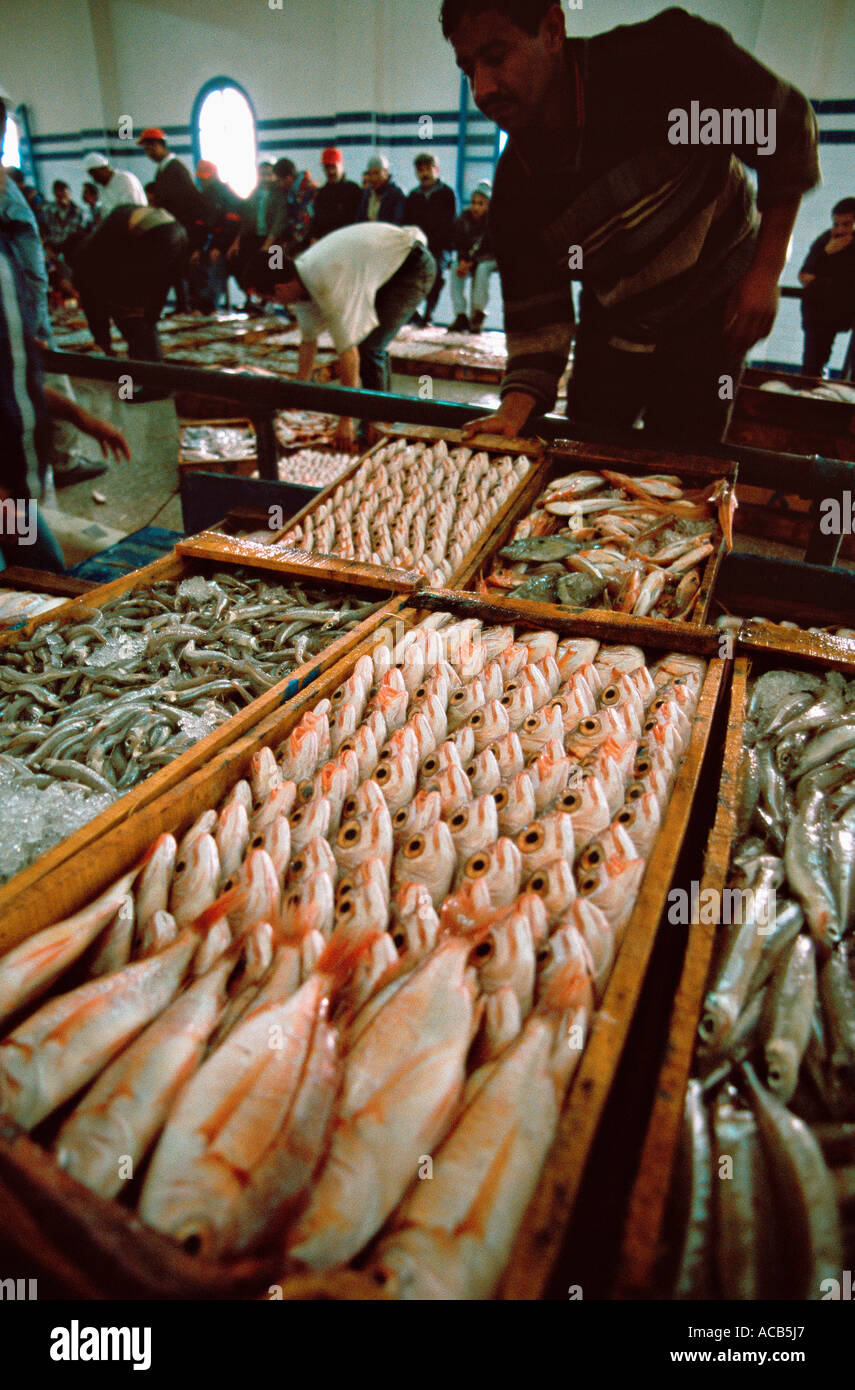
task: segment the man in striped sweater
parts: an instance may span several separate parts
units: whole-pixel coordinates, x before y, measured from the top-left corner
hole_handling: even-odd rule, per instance
[[[509,133],[494,184],[490,226],[502,280],[509,359],[498,413],[469,427],[514,437],[533,414],[552,410],[574,333],[571,280],[582,281],[581,311],[567,413],[573,419],[629,429],[643,411],[646,431],[660,439],[697,447],[722,439],[747,350],[771,331],[778,303],[778,282],[801,197],[819,182],[816,123],[808,100],[736,45],[725,30],[678,9],[586,39],[567,39],[562,8],[549,0],[443,0],[441,22],[480,109]],[[756,173],[756,197],[745,166]]]

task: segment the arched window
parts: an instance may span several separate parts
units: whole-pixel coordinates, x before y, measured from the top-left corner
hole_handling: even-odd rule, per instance
[[[230,78],[221,77],[210,80],[201,90],[194,105],[192,124],[194,152],[195,158],[209,160],[217,166],[220,178],[241,197],[247,197],[257,184],[257,151],[255,114],[247,93]]]
[[[2,154],[0,154],[0,163],[7,167],[21,168],[21,159],[18,128],[13,116],[8,113],[2,147]]]

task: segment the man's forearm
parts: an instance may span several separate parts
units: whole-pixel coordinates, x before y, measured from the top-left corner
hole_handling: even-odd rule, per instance
[[[786,263],[788,249],[802,197],[796,197],[787,201],[767,207],[761,214],[761,223],[752,266],[752,270],[765,275],[776,284]]]
[[[78,404],[50,387],[44,386],[44,394],[51,416],[56,420],[65,421],[81,429],[81,420],[88,417]]]
[[[298,361],[298,379],[307,381],[310,379],[315,360],[317,345],[315,341],[302,341],[299,348]]]

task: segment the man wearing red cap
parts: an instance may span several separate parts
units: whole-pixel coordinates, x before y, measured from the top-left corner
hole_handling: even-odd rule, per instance
[[[147,188],[150,202],[170,213],[186,230],[191,251],[200,244],[201,230],[204,226],[205,208],[201,195],[185,165],[169,150],[163,130],[159,128],[146,128],[137,141],[156,168],[154,180]],[[175,285],[177,310],[184,313],[190,305],[186,277],[186,268],[182,268]]]
[[[312,226],[312,240],[317,241],[331,232],[356,222],[363,190],[355,183],[345,177],[342,152],[331,146],[323,151],[321,161],[326,177],[326,184],[319,189],[315,197],[315,208]]]

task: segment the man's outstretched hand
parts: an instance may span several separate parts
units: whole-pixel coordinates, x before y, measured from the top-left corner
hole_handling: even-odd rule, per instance
[[[728,347],[735,355],[742,356],[757,342],[768,336],[774,324],[779,300],[777,277],[757,270],[750,270],[731,292],[725,312],[724,329]]]
[[[535,399],[527,394],[519,392],[511,392],[503,398],[500,409],[494,414],[471,421],[463,427],[462,434],[465,441],[482,434],[491,434],[509,438],[518,437],[525,426],[535,406]]]

